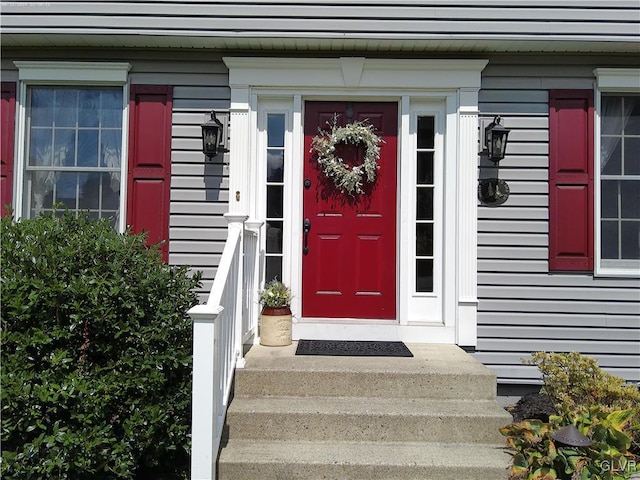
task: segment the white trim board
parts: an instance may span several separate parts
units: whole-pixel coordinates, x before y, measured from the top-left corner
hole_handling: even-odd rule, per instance
[[[231,90],[230,192],[241,192],[231,196],[230,211],[260,217],[259,197],[264,190],[258,177],[259,143],[258,119],[262,104],[281,101],[291,109],[291,149],[294,159],[302,155],[302,117],[305,100],[397,101],[400,107],[399,132],[399,165],[406,165],[413,156],[410,131],[413,116],[428,104],[440,102],[444,135],[442,150],[447,170],[444,174],[443,245],[442,312],[438,316],[412,311],[409,304],[411,278],[400,271],[398,278],[398,302],[397,321],[391,323],[295,319],[293,338],[376,339],[386,338],[426,342],[454,343],[474,347],[477,343],[477,214],[476,187],[477,183],[478,99],[482,71],[489,61],[460,59],[375,59],[360,57],[315,58],[225,57]],[[290,223],[285,229],[291,238],[301,238],[301,200],[302,162],[292,161],[285,180],[292,185],[286,198]],[[300,312],[301,264],[298,258],[301,254],[299,242],[291,242],[283,263],[283,279],[294,291],[293,312]],[[398,229],[401,233],[409,197],[403,198],[401,184],[399,191],[400,212]]]

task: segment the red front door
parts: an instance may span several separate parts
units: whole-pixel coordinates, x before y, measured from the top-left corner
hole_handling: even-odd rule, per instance
[[[357,103],[337,102],[307,102],[305,106],[304,175],[303,213],[305,222],[310,222],[310,227],[303,241],[306,245],[302,263],[302,316],[309,318],[343,318],[396,319],[396,221],[397,155],[398,107],[396,103],[376,102]],[[318,128],[329,130],[328,124],[337,113],[339,126],[355,121],[367,121],[375,127],[375,131],[384,141],[381,147],[376,181],[372,183],[363,182],[364,194],[356,194],[352,197],[336,188],[332,179],[328,178],[317,164],[316,157],[310,150],[313,137],[318,134]],[[341,144],[335,150],[350,165],[362,164],[365,148],[363,144],[352,146]]]

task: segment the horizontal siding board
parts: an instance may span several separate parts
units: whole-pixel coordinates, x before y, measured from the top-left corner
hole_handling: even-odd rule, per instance
[[[548,192],[548,182],[536,181],[528,181],[510,180],[508,183],[511,191],[514,193],[525,194],[542,194],[546,195]],[[502,161],[507,161],[507,159]]]
[[[479,100],[480,104],[493,103],[511,103],[515,104],[528,103],[535,103],[546,104],[548,101],[548,92],[545,90],[523,90],[521,86],[519,89],[509,89],[491,90],[482,85],[483,87],[479,94]]]
[[[512,208],[505,204],[506,205],[500,208],[494,208],[482,207],[478,209],[479,220],[506,220],[510,219],[519,220],[548,220],[548,212],[546,208],[523,207],[516,207]]]
[[[537,383],[530,380],[541,380],[541,375],[537,368],[533,366],[501,365],[494,365],[490,363],[486,363],[485,365],[494,372],[499,379],[502,379],[502,383],[512,383],[505,379],[516,379],[519,381],[526,381],[526,383]]]
[[[581,340],[559,339],[523,339],[519,338],[515,339],[493,339],[479,339],[479,348],[490,350],[498,350],[502,349],[526,352],[545,351],[566,352],[578,351],[585,354],[608,353],[613,351],[623,354],[638,355],[638,343],[634,341],[604,341],[590,342]]]
[[[206,165],[208,169],[217,168],[225,169],[220,171],[223,175],[228,175],[228,168],[229,158],[228,154],[225,154],[220,161],[217,156],[215,162],[210,162],[206,161],[200,148],[198,151],[192,150],[193,151],[179,150],[173,150],[172,157],[173,164],[199,164]]]
[[[195,85],[177,85],[174,89],[174,94],[182,101],[193,99],[204,99],[208,101],[212,99],[220,99],[229,101],[230,88],[228,86],[228,74],[220,74],[217,78],[218,81],[217,86],[207,83],[207,86]],[[166,72],[166,65],[163,63],[162,67]]]
[[[226,190],[221,190],[214,188],[209,188],[207,189],[190,190],[186,189],[172,189],[171,194],[171,200],[175,202],[181,201],[188,202],[200,202],[217,201],[228,202],[229,198],[229,192]]]
[[[189,214],[214,215],[221,215],[224,213],[228,212],[228,201],[222,201],[192,202],[186,201],[182,202],[172,201],[170,207],[170,212],[172,215]]]
[[[478,246],[478,256],[484,259],[512,259],[516,260],[521,258],[525,258],[531,260],[548,259],[548,252],[546,247],[520,247],[498,246]]]
[[[489,354],[475,352],[474,356],[483,363],[490,363],[496,365],[513,365],[524,364],[525,361],[531,360],[531,354],[523,352],[496,352]],[[602,367],[614,367],[635,368],[640,367],[640,361],[637,356],[631,355],[595,354],[591,355],[598,363]]]
[[[633,302],[636,306],[636,310],[640,315],[640,301],[637,294],[630,289],[618,288],[608,288],[604,289],[592,288],[587,289],[583,287],[539,286],[528,285],[526,286],[513,286],[509,285],[493,286],[479,285],[479,294],[482,298],[523,300],[524,299],[537,299],[541,301],[571,299],[575,301],[589,300],[607,302]]]
[[[210,112],[212,110],[223,110],[229,108],[229,101],[225,99],[218,99],[212,98],[205,103],[197,99],[184,99],[178,101],[176,107],[186,110],[199,110],[203,112],[203,114]],[[202,121],[199,123],[203,123]]]
[[[195,189],[207,191],[213,189],[228,189],[229,184],[228,177],[213,175],[202,175],[204,176],[190,177],[173,177],[171,184],[173,189]]]
[[[227,237],[227,228],[205,228],[183,227],[172,227],[172,239],[179,240],[193,240],[195,237],[199,242],[199,247],[204,243],[215,241],[224,242]]]
[[[543,116],[548,114],[548,107],[544,104],[540,103],[516,104],[498,102],[488,103],[489,102],[480,104],[480,111],[484,113],[497,115],[522,114],[524,113]]]
[[[525,246],[546,247],[548,244],[548,235],[542,234],[530,234],[520,233],[505,235],[501,232],[492,234],[482,233],[478,234],[478,242],[483,245],[498,246]]]
[[[637,290],[637,280],[626,278],[594,278],[591,273],[583,273],[563,274],[559,273],[538,275],[515,274],[511,275],[483,273],[479,279],[479,284],[484,285],[518,285],[564,287],[570,286],[579,288],[598,289],[606,290],[609,288],[624,288],[628,295],[629,300],[636,300],[640,302],[640,296]],[[503,236],[507,239],[513,235]]]
[[[194,255],[193,251],[189,252],[182,252],[171,255],[171,263],[178,265],[188,265],[196,269],[213,265],[219,265],[221,254],[200,254]]]
[[[505,235],[513,233],[548,233],[548,226],[547,222],[536,221],[508,220],[503,220],[499,219],[495,221],[481,221],[478,226],[478,231],[482,233],[491,232],[499,232]]]
[[[545,168],[536,169],[532,168],[504,167],[500,167],[500,178],[507,180],[508,182],[519,181],[535,181],[546,182],[548,179],[548,170]],[[511,149],[511,144],[506,148]],[[514,153],[510,151],[510,156]],[[508,166],[508,163],[504,164]]]
[[[172,150],[202,151],[202,143],[201,130],[198,137],[187,137],[189,138],[181,137],[173,137],[172,142]],[[205,161],[204,156],[202,158],[203,163]]]
[[[509,143],[508,147],[509,153],[505,158],[501,160],[499,166],[501,170],[517,168],[534,169],[544,169],[548,168],[548,157],[545,155],[516,155],[511,152]],[[537,182],[538,185],[547,185],[547,179],[545,178]],[[548,137],[548,133],[546,131],[543,136]],[[545,189],[543,193],[547,193],[549,189]],[[544,141],[548,141],[545,137]]]
[[[217,228],[226,230],[228,222],[221,216],[225,213],[227,213],[228,209],[226,205],[215,204],[220,206],[219,212],[216,214],[202,215],[191,215],[187,214],[181,215],[172,214],[170,220],[172,227],[208,228]]]
[[[132,71],[130,75],[131,83],[152,84],[165,84],[180,85],[186,82],[196,85],[216,85],[228,83],[227,76],[222,74],[212,73],[194,73],[187,76],[183,73],[177,73],[170,72],[160,75],[156,72],[140,72]]]
[[[534,260],[524,259],[526,260],[482,259],[478,258],[478,272],[518,272],[529,273],[533,272],[546,273],[548,272],[548,261]],[[480,304],[486,308],[490,308],[482,299]],[[508,305],[502,307],[508,311]]]
[[[556,340],[575,340],[592,341],[595,337],[600,341],[615,341],[640,342],[640,329],[589,328],[585,327],[576,327],[572,328],[564,327],[556,327],[550,328],[546,327],[500,326],[484,326],[479,329],[479,337],[494,337],[499,335],[505,338],[538,339],[543,341],[551,337]]]
[[[506,202],[503,205],[506,207],[548,207],[548,197],[545,195],[526,195],[520,194],[517,189],[511,188],[510,184],[510,195]]]
[[[530,129],[516,128],[511,119],[507,117],[502,121],[509,124],[510,131],[509,136],[509,145],[514,144],[519,144],[525,142],[548,142],[549,135],[547,129]]]
[[[216,242],[212,240],[206,241],[195,241],[191,239],[185,240],[172,240],[170,246],[170,253],[188,253],[200,255],[201,254],[216,254],[221,255],[224,248],[224,240]]]
[[[541,384],[541,381],[535,382],[536,379],[541,379],[540,375],[535,373],[537,369],[529,369],[526,367],[507,367],[488,364],[488,366],[504,384]],[[634,382],[640,381],[640,374],[637,369],[613,368],[602,368],[606,372],[624,379]]]
[[[482,298],[479,302],[479,311],[492,312],[524,312],[581,314],[595,313],[617,315],[637,315],[638,311],[638,303],[618,302],[579,301],[569,300],[550,300],[542,301],[539,299],[530,300],[518,299],[508,299]]]
[[[206,161],[203,156],[202,162],[196,163],[174,163],[174,174],[179,174],[181,176],[192,179],[191,181],[202,187],[205,178],[228,178],[228,170],[225,165],[216,162]]]

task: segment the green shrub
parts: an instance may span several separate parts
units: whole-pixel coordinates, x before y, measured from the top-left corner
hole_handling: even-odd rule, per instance
[[[636,386],[626,384],[623,379],[602,371],[594,358],[584,356],[577,352],[563,353],[535,352],[532,356],[532,363],[536,364],[542,375],[543,385],[542,392],[547,394],[554,403],[559,411],[584,409],[596,404],[613,409],[621,409],[632,408],[639,405],[640,399],[640,392]]]
[[[629,450],[631,439],[624,429],[638,412],[631,409],[609,412],[601,407],[593,406],[586,412],[573,417],[552,416],[548,423],[537,420],[527,420],[509,425],[500,430],[507,438],[507,444],[515,451],[509,477],[515,480],[549,480],[553,479],[572,480],[622,480],[627,478],[640,467],[640,459],[634,456]],[[592,439],[592,445],[588,447],[574,447],[563,445],[552,438],[552,433],[565,425],[573,424],[583,434]]]
[[[543,383],[542,392],[547,394],[554,404],[558,414],[565,415],[584,413],[593,405],[601,406],[605,411],[635,409],[638,414],[633,416],[631,424],[626,427],[632,439],[631,449],[636,455],[640,455],[640,390],[635,385],[625,384],[624,379],[605,372],[600,368],[594,358],[582,355],[578,352],[562,353],[536,352],[532,354],[532,363],[536,364],[542,375]]]
[[[595,359],[584,356],[576,352],[566,353],[534,352],[530,363],[536,364],[542,373],[543,385],[541,392],[549,396],[558,414],[550,416],[548,424],[538,420],[527,420],[509,425],[500,430],[507,438],[507,443],[515,452],[510,473],[512,479],[535,480],[559,479],[574,480],[619,480],[627,478],[640,467],[638,446],[640,427],[640,394],[636,386],[625,384],[624,380],[601,370]],[[592,440],[592,446],[583,448],[568,447],[554,441],[550,434],[568,424],[572,424]]]
[[[0,472],[3,479],[69,478],[73,479],[142,478],[180,478],[188,464],[189,448],[191,380],[191,324],[185,312],[197,302],[193,289],[199,284],[200,274],[190,277],[185,267],[173,268],[161,263],[158,249],[145,247],[143,235],[117,234],[107,221],[90,220],[70,213],[58,214],[17,222],[6,216],[1,222],[1,343],[2,461]]]

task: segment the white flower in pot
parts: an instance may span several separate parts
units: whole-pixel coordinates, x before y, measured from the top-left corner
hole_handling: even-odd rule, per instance
[[[262,306],[260,322],[260,344],[267,346],[286,346],[292,343],[291,333],[292,323],[292,314],[290,308],[292,295],[290,289],[279,280],[273,278],[259,294],[259,301]]]

